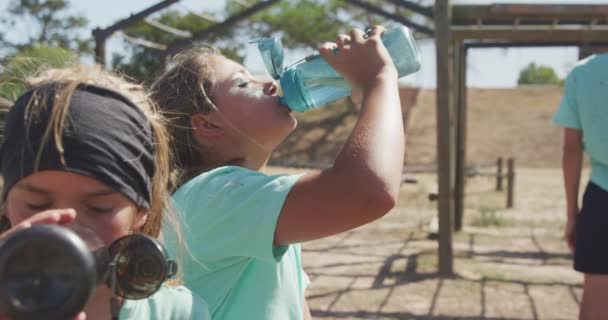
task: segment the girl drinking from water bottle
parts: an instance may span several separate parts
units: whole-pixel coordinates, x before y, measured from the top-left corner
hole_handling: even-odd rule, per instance
[[[208,301],[213,319],[260,319],[269,320],[301,319],[311,317],[303,294],[309,281],[302,268],[300,243],[334,235],[366,224],[381,217],[394,207],[399,193],[404,151],[404,135],[396,70],[380,38],[384,28],[373,27],[366,38],[361,30],[355,29],[348,35],[339,35],[334,43],[326,43],[320,49],[321,56],[348,80],[354,91],[360,92],[361,110],[356,124],[332,167],[326,170],[299,175],[268,175],[262,172],[272,152],[296,126],[296,120],[285,105],[279,105],[278,88],[275,82],[256,79],[241,65],[223,56],[213,48],[203,47],[188,51],[178,56],[173,67],[164,73],[152,86],[153,97],[170,121],[169,129],[173,139],[172,150],[176,160],[174,174],[176,190],[172,198],[185,224],[185,238],[194,256],[185,264],[185,284]]]

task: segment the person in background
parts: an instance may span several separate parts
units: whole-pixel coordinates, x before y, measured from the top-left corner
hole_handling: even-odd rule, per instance
[[[604,302],[608,293],[608,254],[603,246],[608,243],[608,181],[608,54],[592,56],[579,62],[569,74],[565,81],[563,97],[553,121],[564,128],[564,136],[562,162],[567,208],[567,222],[565,228],[565,238],[570,249],[574,255],[574,269],[584,274],[583,292],[580,307],[579,319],[608,319],[608,305]],[[591,175],[583,196],[582,205],[579,205],[579,196],[583,151],[589,155],[591,167]]]

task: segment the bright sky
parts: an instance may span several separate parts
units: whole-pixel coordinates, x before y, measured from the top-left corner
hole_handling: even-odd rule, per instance
[[[469,52],[468,61],[468,84],[472,87],[515,87],[520,70],[532,62],[553,67],[560,77],[564,76],[577,61],[578,53],[577,48],[519,48],[515,49],[474,49]],[[70,0],[73,10],[84,14],[90,21],[89,28],[106,27],[119,20],[153,5],[161,0]],[[408,77],[405,81],[432,88],[435,84],[435,57],[434,44],[432,40],[420,40],[418,44],[422,58],[422,69],[416,74]],[[224,6],[225,0],[183,0],[169,8],[181,9],[186,8],[196,11],[202,11],[221,12]],[[453,0],[453,3],[465,4],[490,3],[547,3],[606,3],[607,0],[509,0],[486,1],[482,0]],[[257,73],[265,71],[257,50],[253,45],[251,50],[248,50],[245,64],[252,72]],[[120,36],[113,36],[107,46],[107,56],[110,57],[112,52],[120,51]],[[5,8],[10,0],[0,0],[0,10]],[[286,62],[296,60],[287,56]],[[17,36],[23,32],[15,32]]]

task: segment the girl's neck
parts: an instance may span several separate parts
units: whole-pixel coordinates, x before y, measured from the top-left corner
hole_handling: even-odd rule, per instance
[[[260,160],[249,159],[238,162],[236,162],[230,165],[235,165],[239,166],[255,171],[262,171],[265,167],[268,161],[268,158],[264,159],[258,159]]]
[[[246,168],[250,170],[257,171],[262,171],[266,166],[270,156],[259,158],[259,159],[251,157],[247,158],[241,157],[243,158],[234,158],[227,161],[223,161],[215,165],[210,166],[200,171],[208,171],[219,167],[228,166],[237,166]]]

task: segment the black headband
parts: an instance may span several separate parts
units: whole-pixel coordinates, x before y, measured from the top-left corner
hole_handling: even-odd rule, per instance
[[[3,199],[5,200],[10,189],[20,180],[37,171],[50,170],[60,170],[89,176],[102,182],[125,195],[142,208],[149,209],[151,204],[152,182],[155,170],[154,163],[154,141],[150,123],[143,111],[127,98],[112,90],[92,85],[81,85],[72,94],[64,128],[62,132],[63,157],[65,166],[62,162],[52,131],[47,141],[43,141],[57,92],[64,84],[53,83],[39,86],[23,94],[10,109],[6,117],[3,143],[0,152],[2,172],[4,178]],[[38,167],[34,166],[40,145],[44,142]]]

